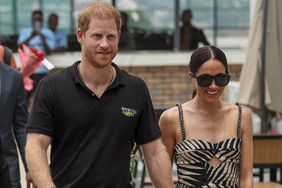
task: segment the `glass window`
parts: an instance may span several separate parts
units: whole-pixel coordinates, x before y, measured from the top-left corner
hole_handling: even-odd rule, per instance
[[[168,31],[173,30],[174,24],[174,1],[168,0],[153,0],[155,1],[147,0],[137,0],[133,1],[123,0],[118,0],[116,6],[119,10],[122,10],[128,12],[130,17],[129,24],[132,27],[138,29],[149,31],[164,31],[162,30]]]
[[[192,10],[193,16],[192,23],[203,30],[208,39],[212,43],[217,44],[221,47],[246,47],[246,39],[248,35],[250,18],[250,0],[179,0],[179,20],[183,10],[188,8]],[[76,22],[79,11],[88,3],[95,1],[95,0],[37,0],[0,0],[0,35],[4,36],[17,34],[23,28],[31,26],[31,14],[34,9],[42,9],[44,14],[44,23],[47,27],[47,18],[50,13],[55,11],[59,16],[59,28],[65,32],[75,34]],[[157,34],[157,38],[162,38],[165,43],[169,42],[171,46],[175,28],[175,12],[175,1],[169,0],[115,0],[117,8],[129,14],[129,26],[142,40],[150,34],[149,41],[152,41],[151,36]],[[112,3],[113,0],[104,0],[104,2]],[[238,38],[239,40],[234,40],[234,36]],[[217,11],[215,15],[213,11]]]
[[[16,16],[17,16],[18,23],[18,27],[19,31],[24,28],[29,27],[31,27],[31,25],[32,11],[34,10],[41,9],[40,4],[38,0],[20,0],[16,1],[16,7],[17,11],[15,15]]]
[[[13,21],[13,14],[10,13],[14,12],[12,10],[12,1],[10,1],[0,0],[0,35],[9,35],[14,34],[13,29],[14,26]]]
[[[50,13],[55,13],[59,16],[59,20],[58,29],[63,31],[67,33],[69,33],[71,29],[71,21],[72,17],[70,2],[69,0],[59,0],[61,1],[55,0],[47,0],[49,1],[44,1],[43,5],[43,9],[46,26],[48,21],[47,20]]]

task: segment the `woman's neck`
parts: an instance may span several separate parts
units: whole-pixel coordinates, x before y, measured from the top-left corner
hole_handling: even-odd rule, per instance
[[[194,108],[201,112],[205,114],[213,114],[218,112],[222,110],[223,106],[223,101],[219,99],[214,101],[210,101],[204,100],[197,96],[191,101],[192,103]]]

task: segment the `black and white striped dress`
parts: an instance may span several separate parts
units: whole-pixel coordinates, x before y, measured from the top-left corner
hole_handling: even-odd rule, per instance
[[[198,187],[203,187],[207,188],[212,187],[236,188],[239,187],[239,172],[240,160],[241,138],[241,124],[242,108],[240,104],[237,104],[239,109],[237,125],[237,138],[232,138],[221,141],[217,143],[213,143],[206,141],[202,140],[190,139],[186,139],[182,109],[181,105],[177,105],[179,110],[180,123],[182,134],[182,141],[174,146],[174,155],[175,161],[177,168],[178,177],[177,188]],[[222,162],[216,167],[214,167],[208,163],[214,156]]]

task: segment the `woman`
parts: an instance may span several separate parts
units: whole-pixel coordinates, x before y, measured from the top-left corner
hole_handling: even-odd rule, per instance
[[[177,166],[178,178],[177,187],[243,187],[245,188],[252,187],[253,183],[252,169],[253,157],[252,123],[250,110],[238,104],[232,104],[222,101],[220,97],[224,90],[230,79],[227,61],[224,53],[219,49],[213,46],[205,46],[194,51],[191,57],[189,66],[190,70],[188,74],[195,88],[196,94],[192,100],[178,105],[165,111],[160,118],[160,125],[162,133],[162,139],[167,148],[169,154],[172,162],[173,156]]]

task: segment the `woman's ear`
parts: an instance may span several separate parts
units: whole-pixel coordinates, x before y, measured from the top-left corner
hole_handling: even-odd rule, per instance
[[[191,78],[191,80],[194,76],[193,73],[189,71],[187,74],[187,76]]]
[[[187,75],[191,80],[194,85],[197,84],[195,83],[196,79],[194,79],[195,77],[193,73],[189,71],[187,74]]]

